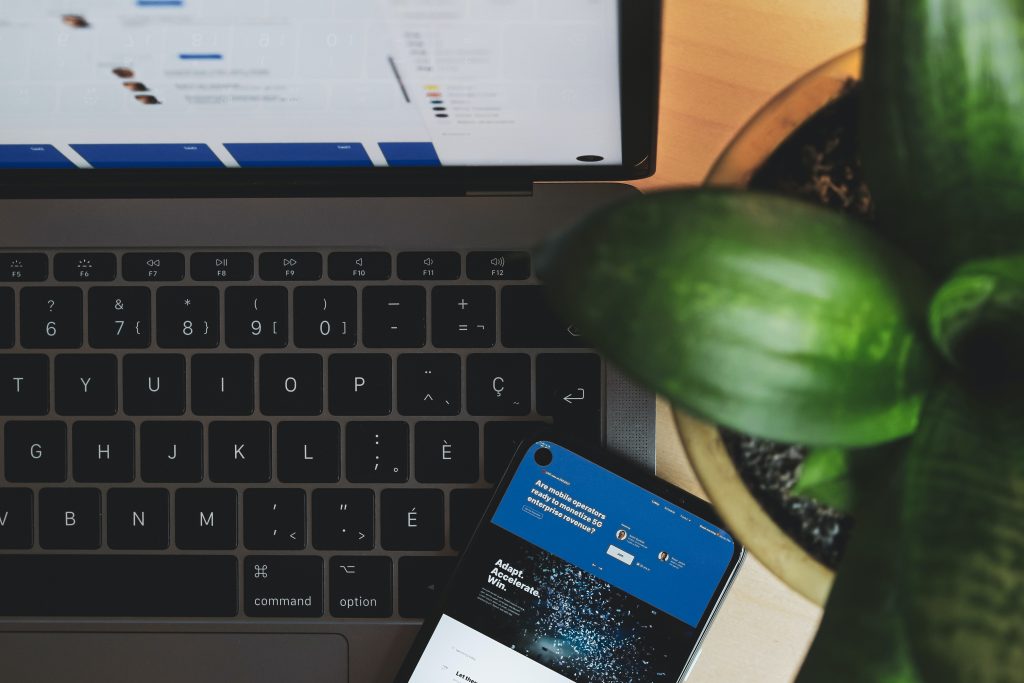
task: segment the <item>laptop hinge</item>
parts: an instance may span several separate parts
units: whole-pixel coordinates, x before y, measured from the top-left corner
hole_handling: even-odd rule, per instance
[[[522,196],[533,196],[533,185],[531,184],[520,188],[484,189],[467,189],[465,193],[466,197],[499,197]]]

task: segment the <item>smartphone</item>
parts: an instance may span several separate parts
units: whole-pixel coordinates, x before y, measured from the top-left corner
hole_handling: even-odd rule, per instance
[[[407,683],[546,683],[673,682],[684,680],[697,655],[703,637],[744,556],[744,550],[725,529],[707,502],[648,474],[637,471],[600,452],[547,438],[524,443],[511,463],[470,543],[463,552],[435,615],[426,621],[396,681]]]

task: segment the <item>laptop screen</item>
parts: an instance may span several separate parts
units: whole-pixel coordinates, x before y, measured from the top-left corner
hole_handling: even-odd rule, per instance
[[[0,10],[0,169],[129,169],[619,165],[623,163],[618,2],[614,0],[3,0]]]

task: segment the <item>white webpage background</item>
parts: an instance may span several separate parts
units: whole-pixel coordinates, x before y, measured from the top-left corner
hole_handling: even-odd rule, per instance
[[[464,683],[471,681],[479,683],[573,683],[569,679],[549,669],[525,656],[447,616],[443,615],[411,678],[409,683]]]
[[[580,155],[598,155],[608,164],[622,163],[617,0],[186,0],[179,6],[139,6],[135,0],[3,0],[0,6],[0,144],[52,144],[83,168],[89,166],[68,147],[72,144],[155,143],[206,143],[225,163],[232,163],[222,144],[232,142],[361,142],[376,165],[386,164],[377,142],[433,142],[444,165],[572,165]],[[161,104],[145,105],[111,71],[127,66]],[[61,20],[67,14],[84,16],[89,28],[74,28]],[[180,54],[222,54],[220,60],[181,60]],[[438,118],[431,102],[441,98],[449,116]],[[404,96],[388,58],[394,61],[405,87]]]

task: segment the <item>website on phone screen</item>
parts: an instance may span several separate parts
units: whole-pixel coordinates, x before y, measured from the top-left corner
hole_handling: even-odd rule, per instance
[[[538,442],[527,452],[489,523],[481,529],[459,571],[447,607],[412,676],[413,683],[487,683],[538,682],[676,681],[698,636],[697,629],[731,563],[736,548],[732,537],[720,528],[556,444]]]

